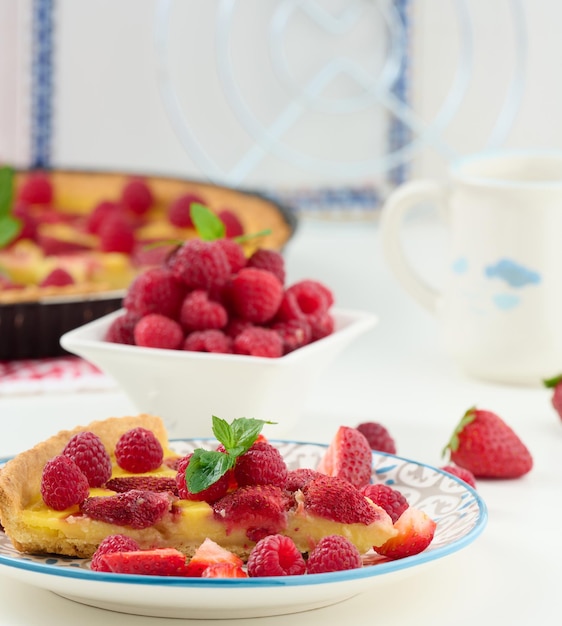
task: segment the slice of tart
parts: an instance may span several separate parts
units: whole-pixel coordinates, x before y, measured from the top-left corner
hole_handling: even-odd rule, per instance
[[[246,484],[241,486],[231,479],[225,493],[208,501],[183,498],[177,477],[185,477],[180,458],[171,448],[163,423],[158,417],[143,414],[135,417],[110,418],[68,431],[63,431],[10,460],[0,471],[0,522],[15,547],[25,553],[50,553],[78,557],[91,557],[103,539],[109,535],[124,534],[136,540],[142,549],[174,547],[190,557],[206,538],[245,558],[260,538],[267,534],[281,533],[290,536],[302,552],[309,552],[323,535],[338,534],[347,536],[363,554],[373,546],[380,546],[397,533],[389,515],[345,481],[313,472],[298,484],[292,486],[275,484]],[[43,493],[43,472],[48,463],[68,449],[68,444],[77,434],[87,432],[97,436],[108,454],[111,464],[111,477],[98,487],[86,487],[85,495],[79,502],[63,508],[47,506]],[[158,465],[147,471],[131,471],[136,459],[124,463],[119,443],[126,434],[139,429],[153,434],[162,451]]]

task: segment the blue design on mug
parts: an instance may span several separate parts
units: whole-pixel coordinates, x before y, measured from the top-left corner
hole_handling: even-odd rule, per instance
[[[497,294],[492,297],[493,302],[499,309],[506,310],[510,310],[514,308],[520,304],[521,299],[518,295],[512,294]]]
[[[498,278],[506,282],[510,287],[519,288],[534,284],[540,283],[541,277],[539,273],[533,270],[527,268],[510,259],[502,258],[494,264],[486,266],[485,271],[486,278]]]
[[[452,269],[454,273],[458,274],[462,274],[468,272],[468,260],[464,257],[460,257],[454,261],[452,265]]]

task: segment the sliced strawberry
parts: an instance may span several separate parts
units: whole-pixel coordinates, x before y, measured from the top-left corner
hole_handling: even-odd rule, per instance
[[[247,578],[248,574],[243,569],[241,565],[235,565],[231,563],[214,563],[206,568],[201,575],[202,578]]]
[[[410,506],[400,517],[393,526],[399,533],[380,546],[373,548],[377,553],[391,559],[398,559],[417,554],[421,552],[427,548],[433,539],[436,527],[436,522],[429,517],[426,513]]]
[[[107,571],[115,573],[143,575],[164,576],[185,576],[185,555],[174,548],[158,548],[160,549],[130,551],[124,552],[112,552],[101,556],[100,560]]]
[[[333,439],[316,469],[320,472],[327,475],[342,478],[348,481],[356,487],[360,488],[369,483],[371,477],[372,453],[370,446],[365,436],[355,428],[340,426]]]
[[[228,565],[235,568],[243,565],[242,559],[233,553],[222,547],[211,539],[206,538],[200,546],[199,546],[186,566],[186,576],[197,577],[202,577],[204,571],[211,566],[219,564],[223,566]]]

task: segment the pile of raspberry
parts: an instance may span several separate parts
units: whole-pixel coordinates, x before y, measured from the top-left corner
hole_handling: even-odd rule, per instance
[[[153,348],[218,353],[230,353],[274,358],[282,356],[332,333],[335,327],[331,310],[334,300],[332,291],[319,281],[308,279],[286,286],[284,259],[278,251],[259,248],[247,258],[241,245],[231,238],[210,241],[190,239],[174,250],[160,266],[146,270],[133,281],[123,301],[125,312],[114,319],[105,336],[105,341]]]

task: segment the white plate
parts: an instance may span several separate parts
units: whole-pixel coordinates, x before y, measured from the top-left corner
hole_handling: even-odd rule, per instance
[[[403,577],[420,574],[430,564],[466,546],[480,535],[486,523],[487,516],[485,504],[475,491],[462,482],[438,469],[393,455],[373,453],[373,481],[389,484],[403,493],[411,505],[426,511],[437,523],[435,537],[428,549],[418,555],[394,561],[383,561],[350,571],[311,575],[244,579],[210,579],[121,575],[89,571],[89,560],[49,556],[44,557],[21,554],[14,549],[6,536],[0,532],[0,574],[16,579],[81,603],[118,612],[148,616],[201,619],[244,618],[287,614],[330,605],[352,597],[370,588],[379,588],[385,584],[399,584]],[[315,467],[326,449],[325,445],[297,442],[275,441],[290,468]],[[181,454],[186,454],[196,447],[208,447],[212,440],[174,440],[173,447]]]

